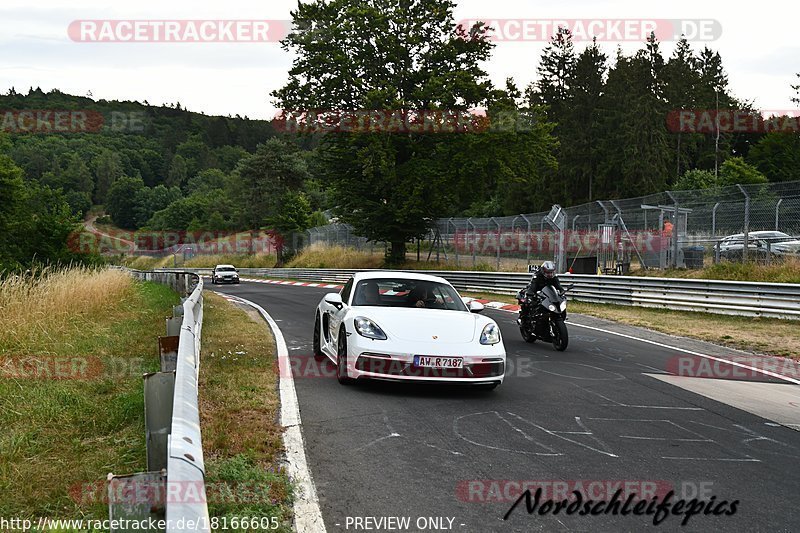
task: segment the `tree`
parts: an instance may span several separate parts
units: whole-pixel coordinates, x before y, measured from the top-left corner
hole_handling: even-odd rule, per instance
[[[605,88],[605,81],[607,56],[602,52],[595,39],[576,59],[572,72],[572,77],[567,93],[570,106],[565,112],[559,138],[561,142],[562,149],[559,159],[559,172],[569,188],[568,194],[557,202],[563,204],[569,201],[573,204],[594,200],[593,181],[598,171],[599,162],[601,158],[599,140],[602,135],[600,105]]]
[[[269,219],[270,226],[279,233],[277,249],[277,267],[283,266],[285,257],[293,253],[293,245],[292,238],[294,234],[303,232],[310,227],[310,217],[311,211],[309,201],[302,192],[288,191],[282,195],[276,214]]]
[[[95,197],[95,202],[99,204],[104,203],[109,189],[113,183],[123,175],[122,164],[119,154],[111,150],[105,149],[95,158],[94,162],[96,181]]]
[[[747,161],[753,165],[772,182],[791,181],[800,180],[800,135],[796,134],[779,132],[773,132],[765,135],[752,147],[748,154]]]
[[[707,170],[693,169],[685,172],[675,183],[673,187],[676,190],[696,190],[713,188],[719,186],[717,178],[713,172]]]
[[[170,187],[181,187],[187,179],[188,172],[188,168],[186,160],[184,157],[178,154],[174,156],[171,162],[167,178],[164,183]]]
[[[719,181],[720,185],[753,184],[767,183],[768,179],[754,167],[745,162],[743,158],[739,157],[734,157],[726,160],[721,167],[719,171]]]
[[[256,153],[242,160],[231,177],[231,196],[239,207],[238,222],[242,227],[252,230],[260,229],[276,216],[280,206],[280,198],[288,191],[301,189],[304,181],[309,177],[306,162],[295,146],[276,138],[272,138],[257,147]]]
[[[669,113],[675,113],[684,110],[692,110],[697,108],[697,92],[701,79],[697,60],[686,38],[682,36],[678,43],[674,52],[662,70],[662,76],[664,80],[664,97],[666,101]],[[702,134],[696,134],[678,131],[671,134],[668,141],[674,154],[675,178],[680,178],[685,169],[690,168],[697,164],[697,155],[698,147],[703,140]]]
[[[528,90],[530,104],[547,106],[548,112],[548,117],[552,122],[561,123],[568,104],[570,87],[576,62],[576,58],[570,30],[559,26],[556,32],[543,52],[537,69],[538,79]]]
[[[476,24],[471,33],[453,22],[453,0],[407,0],[399,3],[388,0],[314,0],[300,3],[292,15],[295,29],[282,43],[283,48],[296,54],[286,86],[272,93],[282,109],[375,110],[422,110],[441,109],[464,112],[486,101],[491,85],[479,64],[488,59],[491,47],[484,24]],[[451,136],[439,133],[423,134],[351,133],[326,135],[320,147],[327,177],[332,185],[332,199],[340,219],[353,225],[357,233],[374,240],[391,242],[391,262],[404,261],[407,240],[425,234],[431,221],[448,210],[455,184],[445,162],[436,157]]]
[[[116,225],[125,229],[137,229],[137,210],[139,194],[145,187],[143,180],[140,178],[133,178],[125,176],[115,181],[108,191],[106,202],[106,210]]]
[[[639,51],[632,57],[625,57],[620,50],[614,67],[610,70],[606,87],[600,106],[603,135],[599,146],[604,159],[598,164],[598,190],[596,196],[618,198],[634,191],[641,195],[664,190],[668,179],[669,150],[664,123],[666,112],[663,96],[663,83],[658,77],[665,66],[657,42],[652,35],[645,48]]]
[[[46,264],[63,264],[73,261],[85,261],[87,257],[68,247],[69,237],[78,226],[61,192],[42,186],[35,182],[25,183],[22,178],[24,172],[8,157],[0,154],[0,196],[3,200],[0,204],[0,271],[24,268],[35,262]]]

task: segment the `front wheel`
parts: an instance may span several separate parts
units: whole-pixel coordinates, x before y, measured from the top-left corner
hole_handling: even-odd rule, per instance
[[[536,340],[536,338],[531,331],[529,331],[527,327],[523,326],[520,326],[520,332],[523,339],[528,343],[534,343]]]
[[[340,384],[345,385],[352,385],[353,379],[349,377],[347,370],[347,352],[346,331],[343,326],[339,333],[337,347],[337,379]]]
[[[555,320],[552,324],[552,333],[553,339],[552,344],[557,351],[565,351],[568,345],[569,340],[568,337],[568,333],[566,325],[563,320]]]
[[[324,358],[324,354],[321,349],[321,326],[320,317],[319,313],[316,313],[315,321],[314,326],[313,340],[312,344],[313,348],[313,353],[314,357],[320,359]]]

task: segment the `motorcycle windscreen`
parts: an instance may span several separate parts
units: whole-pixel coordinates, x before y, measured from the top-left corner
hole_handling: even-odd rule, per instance
[[[549,285],[542,288],[542,293],[544,297],[543,305],[546,309],[551,303],[557,305],[561,303],[561,298],[558,294],[554,287]]]

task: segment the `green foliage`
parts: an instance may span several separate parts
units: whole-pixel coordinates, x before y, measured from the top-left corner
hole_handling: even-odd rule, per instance
[[[281,44],[296,55],[286,86],[272,93],[284,109],[442,109],[463,111],[487,101],[491,85],[479,63],[488,59],[492,44],[485,38],[486,29],[477,24],[469,35],[462,27],[457,31],[453,16],[454,2],[447,0],[421,0],[399,4],[392,4],[377,0],[316,0],[300,4],[292,14],[295,29]],[[407,135],[340,133],[325,138],[320,148],[326,176],[332,185],[332,199],[341,220],[352,224],[358,232],[372,239],[389,240],[392,244],[392,256],[398,261],[404,257],[406,240],[425,232],[431,219],[448,212],[456,184],[444,158],[451,136],[442,134]]]
[[[694,169],[686,171],[680,179],[674,184],[673,189],[678,190],[691,190],[706,189],[716,187],[719,185],[717,178],[712,171]]]
[[[755,144],[748,153],[747,160],[772,182],[793,181],[800,180],[800,135],[785,133],[774,132],[766,135]]]
[[[768,183],[768,179],[753,166],[745,162],[743,158],[739,157],[733,157],[724,162],[719,171],[719,185],[752,184]]]
[[[108,192],[106,204],[106,210],[116,225],[125,229],[137,229],[137,211],[139,195],[146,189],[142,178],[133,178],[125,176],[117,180],[110,188]]]
[[[25,183],[22,178],[23,172],[8,156],[0,155],[0,198],[4,198],[0,205],[0,271],[24,268],[34,263],[49,264],[64,264],[72,262],[97,262],[97,258],[81,255],[70,249],[68,245],[69,239],[77,227],[76,218],[72,215],[70,207],[61,192],[35,183]]]

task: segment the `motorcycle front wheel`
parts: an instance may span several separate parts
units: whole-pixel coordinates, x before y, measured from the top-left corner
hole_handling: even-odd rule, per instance
[[[527,343],[533,343],[537,340],[535,336],[525,325],[520,325],[519,329],[522,337]]]
[[[563,320],[555,320],[552,324],[552,335],[553,339],[552,344],[557,351],[565,351],[569,342],[568,333],[566,325]]]

